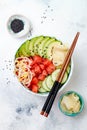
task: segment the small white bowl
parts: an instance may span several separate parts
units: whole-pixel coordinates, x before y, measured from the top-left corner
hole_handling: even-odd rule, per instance
[[[25,16],[19,15],[13,15],[8,19],[7,26],[8,30],[11,35],[17,38],[18,38],[22,37],[26,35],[30,32],[31,28],[31,26],[30,22]],[[14,20],[17,19],[21,20],[24,24],[24,28],[19,32],[15,33],[11,28],[11,22]]]

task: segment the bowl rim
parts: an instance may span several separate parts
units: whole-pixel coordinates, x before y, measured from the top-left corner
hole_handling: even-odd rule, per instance
[[[83,98],[80,94],[75,91],[71,90],[71,91],[64,92],[59,98],[58,105],[59,108],[62,113],[67,116],[73,116],[71,117],[76,116],[81,113],[84,107],[84,102]],[[79,97],[81,105],[79,112],[73,113],[69,113],[65,111],[62,110],[60,103],[62,99],[65,95],[72,94],[70,93],[74,93]]]
[[[73,71],[74,64],[73,63],[73,56],[71,59],[71,68],[70,73],[67,80],[60,90],[58,91],[60,92],[66,87],[71,78]],[[23,86],[23,88],[27,90],[27,92],[28,92],[36,96],[45,97],[47,97],[49,93],[50,92],[40,93],[35,93],[30,90],[27,88]]]

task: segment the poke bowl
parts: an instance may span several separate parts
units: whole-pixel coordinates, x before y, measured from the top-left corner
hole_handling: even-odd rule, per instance
[[[15,54],[14,63],[14,72],[18,80],[27,91],[32,94],[40,96],[47,96],[51,89],[60,71],[64,60],[67,53],[69,49],[69,47],[68,47],[59,40],[58,40],[54,37],[46,36],[40,35],[42,36],[37,36],[25,41],[17,50]],[[58,91],[61,91],[68,83],[71,77],[73,70],[73,59],[71,58],[70,62],[66,70],[65,74],[61,83],[62,83],[62,88]]]

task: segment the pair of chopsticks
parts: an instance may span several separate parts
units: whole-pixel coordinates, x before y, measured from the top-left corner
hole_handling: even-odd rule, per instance
[[[70,60],[72,55],[77,42],[78,38],[80,34],[78,31],[73,41],[69,50],[70,51],[68,51],[63,64],[57,79],[54,83],[52,88],[51,91],[50,91],[48,96],[42,109],[40,114],[45,116],[46,118],[48,116],[51,109],[54,101],[57,94],[57,93],[62,86],[61,82],[62,80],[68,65],[69,65]]]

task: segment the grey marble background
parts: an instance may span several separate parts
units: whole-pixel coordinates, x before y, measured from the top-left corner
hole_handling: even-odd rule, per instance
[[[87,120],[87,77],[87,40],[87,1],[85,0],[31,0],[14,0],[0,0],[0,130],[56,130],[87,130],[87,124],[86,126]],[[32,95],[25,90],[20,84],[17,80],[13,73],[14,64],[13,63],[14,59],[14,55],[19,46],[27,39],[32,37],[36,35],[47,35],[54,36],[61,40],[65,43],[67,43],[70,45],[77,31],[80,31],[80,37],[74,53],[73,55],[74,63],[74,67],[73,74],[70,81],[66,87],[57,96],[50,114],[48,118],[46,118],[40,115],[40,111],[43,105],[46,98],[44,97],[39,97]],[[62,114],[58,108],[58,100],[60,95],[67,90],[73,90],[79,93],[83,96],[85,104],[84,109],[82,113],[76,117],[68,117]],[[8,33],[7,26],[7,22],[9,17],[14,14],[21,14],[26,16],[31,21],[32,25],[32,34],[25,37],[19,39],[15,38],[14,38]]]

